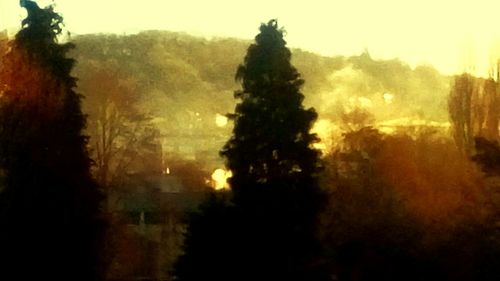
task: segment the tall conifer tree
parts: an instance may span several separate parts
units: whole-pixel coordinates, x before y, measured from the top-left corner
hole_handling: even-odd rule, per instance
[[[313,144],[318,141],[316,135],[309,132],[317,117],[315,110],[311,108],[307,109],[302,105],[304,97],[300,90],[304,82],[297,70],[291,63],[291,52],[286,46],[283,30],[279,28],[276,19],[260,26],[260,33],[256,36],[255,41],[249,48],[243,64],[239,66],[235,77],[242,82],[242,89],[234,94],[240,100],[235,109],[233,135],[224,147],[221,153],[227,160],[227,165],[234,175],[229,180],[233,195],[233,201],[236,208],[246,222],[249,229],[244,232],[252,234],[247,242],[251,245],[247,250],[254,259],[261,260],[261,274],[267,273],[270,278],[277,278],[285,280],[314,280],[312,266],[318,253],[315,235],[316,216],[321,205],[321,194],[318,186],[317,177],[320,168],[319,151],[313,148]]]
[[[99,275],[97,252],[102,225],[99,215],[99,208],[102,197],[97,185],[92,178],[89,170],[91,162],[87,152],[87,137],[81,134],[86,120],[81,110],[80,95],[75,92],[76,79],[70,75],[75,61],[67,57],[67,52],[74,46],[68,43],[59,45],[57,37],[61,32],[62,18],[50,7],[42,9],[33,1],[20,0],[21,6],[27,10],[27,18],[22,21],[22,28],[10,43],[9,51],[1,57],[3,62],[0,72],[0,161],[4,182],[0,195],[1,249],[0,280],[97,280]]]
[[[316,189],[316,179],[319,166],[319,151],[311,147],[318,140],[316,135],[309,133],[317,115],[314,109],[305,109],[302,104],[304,97],[300,90],[303,83],[299,73],[291,64],[291,54],[283,37],[283,30],[278,29],[277,21],[273,20],[266,24],[262,25],[254,43],[249,48],[243,64],[239,66],[236,75],[236,79],[242,81],[242,90],[236,92],[235,97],[240,100],[236,107],[233,117],[235,122],[233,135],[224,147],[221,153],[227,160],[227,166],[233,172],[230,182],[237,203],[242,204],[251,197],[252,192],[260,192],[262,188],[269,189],[278,189],[285,188],[287,192],[294,192],[300,190],[307,193]]]
[[[318,186],[317,176],[320,169],[319,152],[311,146],[319,139],[309,131],[317,117],[315,109],[306,109],[302,104],[304,97],[300,90],[303,83],[299,73],[291,64],[291,52],[286,46],[283,30],[278,28],[277,21],[272,20],[266,24],[262,24],[253,44],[249,48],[243,64],[238,67],[236,77],[242,84],[242,89],[235,93],[238,103],[232,116],[235,123],[233,134],[221,152],[227,161],[227,166],[234,174],[229,180],[232,192],[232,202],[224,207],[224,201],[211,200],[192,221],[189,228],[185,246],[186,253],[180,258],[176,268],[177,277],[182,281],[207,279],[214,280],[286,280],[290,281],[323,280],[324,276],[319,269],[319,244],[315,238],[316,217],[321,206],[322,195]]]

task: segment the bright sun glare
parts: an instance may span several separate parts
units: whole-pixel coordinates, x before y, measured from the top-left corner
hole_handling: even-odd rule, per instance
[[[318,143],[314,143],[313,147],[320,150],[321,152],[325,154],[329,152],[332,146],[333,138],[334,133],[337,128],[335,124],[331,120],[327,119],[320,119],[316,121],[311,131],[313,133],[317,134],[321,141]]]
[[[216,190],[220,190],[229,188],[229,186],[227,182],[227,179],[231,177],[232,175],[231,171],[227,171],[221,168],[217,169],[212,173],[211,177],[213,181],[213,188]]]
[[[394,95],[389,93],[384,93],[383,96],[384,102],[387,104],[392,104],[394,97]]]
[[[220,114],[216,114],[215,121],[216,125],[219,127],[224,127],[226,126],[228,122],[228,118],[225,116]]]

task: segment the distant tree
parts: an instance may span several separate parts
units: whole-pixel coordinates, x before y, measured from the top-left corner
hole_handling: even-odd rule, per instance
[[[457,145],[466,155],[471,156],[475,147],[474,140],[477,136],[492,141],[497,141],[500,137],[498,127],[500,116],[498,112],[498,107],[500,100],[497,93],[498,84],[492,79],[484,79],[475,77],[469,74],[463,74],[456,77],[449,96],[448,105],[449,114],[452,125],[452,133]]]
[[[243,64],[237,69],[236,78],[242,82],[242,90],[236,92],[234,97],[242,101],[237,104],[233,118],[235,123],[233,135],[220,153],[227,159],[227,166],[234,174],[229,180],[233,197],[231,206],[226,207],[219,218],[227,220],[222,224],[231,226],[220,230],[220,237],[228,237],[226,242],[217,243],[220,247],[213,247],[209,253],[214,257],[210,260],[204,260],[204,265],[195,255],[208,240],[203,240],[203,230],[192,226],[186,240],[186,253],[181,259],[179,269],[191,268],[191,273],[181,270],[177,271],[178,280],[196,280],[202,276],[207,279],[222,280],[319,280],[318,245],[315,238],[316,216],[321,205],[321,194],[319,190],[317,175],[320,170],[319,151],[312,148],[312,144],[318,141],[316,135],[309,132],[317,116],[314,109],[305,109],[302,104],[304,97],[300,91],[303,81],[291,62],[291,52],[286,46],[283,30],[278,28],[277,20],[272,20],[266,24],[262,24],[253,44],[249,48]],[[217,203],[213,203],[210,208],[219,210]],[[201,268],[212,268],[208,273]],[[215,219],[207,214],[206,219]],[[195,249],[194,243],[201,243]],[[199,224],[198,218],[194,223]]]
[[[59,44],[57,37],[61,33],[62,17],[50,7],[42,9],[34,2],[22,0],[20,5],[28,11],[28,17],[22,21],[22,28],[10,43],[8,52],[2,57],[3,65],[0,71],[0,164],[5,176],[5,187],[0,194],[0,221],[2,228],[0,235],[0,280],[98,280],[100,271],[98,259],[103,223],[100,217],[100,204],[102,196],[97,185],[90,175],[90,161],[87,151],[87,138],[81,132],[85,125],[85,118],[80,107],[81,96],[73,91],[77,80],[70,74],[75,61],[65,56],[73,44]]]
[[[90,145],[91,155],[95,162],[94,171],[97,181],[104,186],[114,186],[122,184],[125,176],[132,168],[133,164],[147,162],[140,158],[149,156],[141,144],[151,142],[154,138],[156,131],[147,112],[140,105],[140,97],[136,80],[132,77],[122,74],[115,60],[101,60],[103,61],[87,60],[82,63],[87,71],[80,72],[78,89],[86,96],[83,102],[84,111],[88,114],[88,122],[87,131],[91,137]]]
[[[326,258],[331,263],[332,276],[336,276],[338,280],[491,280],[498,276],[499,236],[495,226],[498,221],[498,203],[493,202],[498,183],[493,180],[491,190],[487,188],[482,173],[447,139],[435,133],[424,132],[418,135],[384,134],[373,128],[368,127],[347,133],[330,154],[324,157],[325,171],[322,175],[322,184],[329,194],[329,202],[322,212],[320,231]],[[490,174],[498,173],[498,156],[500,152],[498,144],[479,139],[475,141],[477,153],[475,160]]]
[[[360,129],[348,131],[331,153],[324,157],[325,168],[321,183],[328,194],[328,205],[324,209],[321,215],[321,238],[324,252],[330,265],[328,267],[332,276],[336,276],[337,280],[417,280],[416,271],[412,264],[416,259],[410,255],[416,243],[418,231],[413,220],[406,209],[398,193],[381,176],[380,169],[377,165],[377,159],[383,151],[387,137],[376,129],[368,126]]]
[[[196,160],[192,160],[184,159],[180,156],[172,154],[165,157],[166,164],[168,165],[168,172],[175,176],[181,183],[184,191],[191,192],[207,192],[211,190],[211,187],[207,184],[207,180],[210,179],[210,173],[204,170],[202,164],[204,164]]]
[[[2,32],[0,32],[0,54],[4,54],[7,48],[8,37],[6,32],[4,31]]]
[[[453,136],[457,145],[464,153],[469,154],[473,146],[473,132],[471,116],[472,98],[474,88],[473,81],[473,77],[467,74],[463,74],[463,75],[456,77],[450,95],[448,104],[450,117],[453,125],[452,130]]]
[[[484,172],[488,175],[500,175],[500,144],[496,141],[490,141],[486,139],[478,136],[475,140],[475,146],[476,154],[472,158],[472,160],[478,163],[481,167]]]
[[[365,109],[358,107],[356,107],[350,111],[344,112],[341,114],[342,126],[345,130],[349,132],[361,130],[363,128],[370,126],[374,124],[375,119],[372,113]]]

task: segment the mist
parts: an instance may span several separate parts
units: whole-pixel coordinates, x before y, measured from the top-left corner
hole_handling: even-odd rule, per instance
[[[162,280],[266,280],[313,281],[342,280],[496,280],[500,272],[499,196],[500,172],[499,64],[494,51],[480,56],[490,56],[486,77],[473,62],[465,62],[464,73],[442,73],[431,62],[421,63],[388,56],[377,56],[379,44],[345,55],[299,49],[292,34],[300,31],[275,19],[255,23],[256,38],[220,35],[204,36],[169,30],[143,30],[121,34],[109,33],[65,34],[64,21],[70,16],[58,14],[58,6],[42,7],[30,0],[19,2],[26,11],[19,30],[0,32],[0,265],[0,280],[42,279],[87,281]],[[338,28],[353,33],[357,29]],[[449,52],[461,52],[459,46]]]

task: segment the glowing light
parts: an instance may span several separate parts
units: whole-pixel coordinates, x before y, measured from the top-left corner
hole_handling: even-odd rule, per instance
[[[387,104],[392,104],[394,96],[395,95],[388,93],[384,93],[383,96],[384,102]]]
[[[373,103],[371,99],[364,97],[360,97],[354,98],[356,97],[350,97],[349,99],[349,103],[348,107],[349,109],[353,109],[357,107],[362,108],[368,109],[373,107]]]
[[[317,134],[321,141],[313,145],[314,148],[320,150],[324,153],[329,151],[333,144],[334,132],[338,129],[336,125],[334,125],[332,121],[328,119],[319,119],[314,125],[310,132]]]
[[[359,97],[358,100],[360,107],[365,108],[371,108],[373,105],[372,101],[368,98],[364,97]]]
[[[226,126],[228,122],[228,118],[225,116],[220,114],[216,114],[215,121],[216,125],[219,127],[224,127]]]
[[[392,127],[382,126],[384,127],[379,127],[378,130],[383,133],[386,134],[392,134],[396,132],[396,129]]]
[[[229,188],[229,186],[226,180],[232,176],[232,172],[231,171],[227,171],[223,169],[217,169],[212,173],[211,177],[213,181],[213,188],[216,190],[220,190]]]

